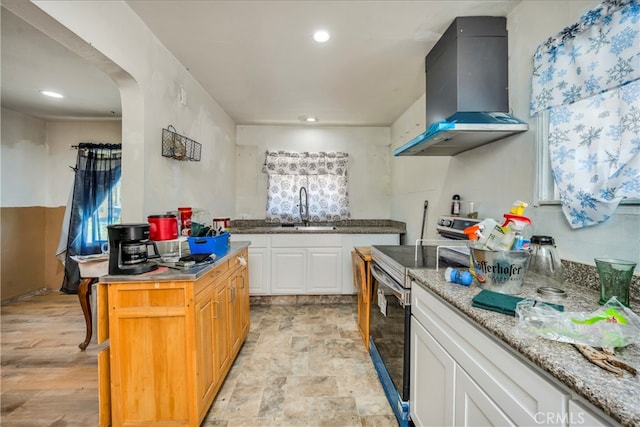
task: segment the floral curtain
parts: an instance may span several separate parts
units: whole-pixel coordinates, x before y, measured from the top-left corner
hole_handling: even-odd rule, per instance
[[[347,174],[348,154],[339,152],[303,152],[267,151],[264,171],[268,174],[268,191],[266,217],[267,221],[290,223],[301,221],[299,210],[300,199],[299,195],[301,186],[306,188],[308,194],[309,221],[336,221],[350,218]]]
[[[572,228],[579,228],[605,222],[623,198],[640,198],[640,69],[640,3],[636,0],[607,0],[583,15],[579,22],[564,29],[558,36],[547,39],[535,52],[532,82],[531,114],[535,115],[544,110],[549,110],[549,153],[555,183],[559,190],[563,211]]]

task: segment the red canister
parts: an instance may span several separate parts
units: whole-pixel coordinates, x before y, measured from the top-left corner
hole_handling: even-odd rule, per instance
[[[175,215],[152,215],[148,217],[148,222],[150,225],[150,232],[149,239],[153,241],[172,240],[178,238],[178,223]]]
[[[213,225],[215,230],[219,230],[220,229],[225,230],[229,228],[230,228],[230,218],[226,217],[228,218],[214,218],[213,221]]]
[[[181,231],[182,235],[187,236],[191,235],[191,229],[190,231],[192,220],[192,216],[193,212],[191,207],[179,207],[178,210],[180,213]]]

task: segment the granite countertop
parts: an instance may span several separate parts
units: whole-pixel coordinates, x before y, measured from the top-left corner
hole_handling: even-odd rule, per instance
[[[99,280],[102,283],[143,282],[172,281],[195,281],[223,262],[231,258],[243,249],[251,244],[249,241],[232,241],[230,250],[225,256],[217,259],[213,263],[209,264],[196,265],[190,268],[174,269],[162,266],[158,269],[147,273],[135,275],[111,275],[101,276]],[[173,263],[165,263],[170,266]]]
[[[467,287],[446,282],[443,277],[445,271],[425,270],[410,270],[409,274],[424,288],[433,292],[474,324],[483,328],[498,341],[516,351],[524,360],[534,364],[617,421],[624,425],[640,425],[640,378],[632,376],[626,372],[622,378],[591,363],[571,344],[557,342],[540,337],[525,336],[515,328],[517,318],[488,310],[472,307],[471,300],[481,289],[475,284]],[[552,302],[564,305],[565,311],[589,313],[598,310],[599,293],[594,289],[568,282],[563,286],[567,293],[566,298]],[[616,357],[640,371],[640,347],[637,343],[616,350]],[[525,280],[521,297],[538,297],[536,290],[540,284]],[[640,306],[640,302],[631,300],[631,308],[637,313]]]
[[[311,223],[306,227],[299,223],[291,224],[284,226],[278,223],[274,223],[263,220],[232,220],[230,230],[231,235],[238,234],[306,234],[310,233],[319,234],[406,234],[406,224],[402,222],[390,220],[362,219],[358,220],[350,220],[331,222],[315,222]]]

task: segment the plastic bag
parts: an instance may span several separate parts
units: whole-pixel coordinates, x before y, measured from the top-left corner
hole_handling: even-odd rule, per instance
[[[567,343],[580,344],[601,348],[610,348],[623,347],[635,343],[640,343],[640,317],[619,302],[616,297],[613,297],[599,309],[592,313],[578,312],[560,312],[543,302],[532,299],[524,299],[516,305],[517,328],[523,333],[537,335],[548,339]]]

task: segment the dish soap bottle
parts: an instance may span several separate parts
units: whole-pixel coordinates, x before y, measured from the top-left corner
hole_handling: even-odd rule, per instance
[[[454,216],[459,216],[460,212],[460,197],[458,194],[454,194],[452,198],[451,211],[451,215]]]

